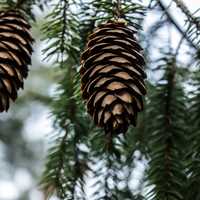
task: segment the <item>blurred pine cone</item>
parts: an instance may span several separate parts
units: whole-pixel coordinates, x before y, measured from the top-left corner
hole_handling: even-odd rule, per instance
[[[23,79],[27,77],[28,69],[27,65],[31,64],[32,44],[33,40],[30,31],[31,26],[28,23],[20,13],[11,9],[10,11],[0,11],[0,112],[7,111],[9,107],[9,101],[11,98],[14,102],[17,97],[17,91],[19,88],[23,88]]]
[[[141,53],[142,49],[134,36],[135,31],[128,28],[124,22],[116,22],[110,21],[95,29],[93,34],[90,35],[86,50],[83,53],[81,57],[81,67],[80,74],[81,72],[82,95],[87,102],[87,108],[90,115],[92,115],[96,124],[104,128],[106,133],[117,134],[126,132],[130,123],[136,126],[137,113],[143,109],[143,105],[142,96],[146,94],[146,91],[144,83],[144,79],[146,75],[142,66],[145,64],[144,59]]]

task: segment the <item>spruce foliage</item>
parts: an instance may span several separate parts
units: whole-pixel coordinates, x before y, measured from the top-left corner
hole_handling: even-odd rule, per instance
[[[181,0],[173,0],[169,6],[163,0],[149,0],[146,8],[143,1],[131,0],[56,0],[52,1],[40,0],[0,0],[1,10],[15,9],[22,13],[26,19],[37,26],[35,6],[41,10],[45,11],[45,15],[41,29],[44,47],[43,52],[45,59],[55,71],[55,82],[57,83],[51,104],[51,117],[53,121],[54,133],[50,134],[51,143],[49,148],[44,171],[41,180],[40,185],[45,195],[45,200],[55,196],[62,200],[123,200],[200,200],[199,188],[200,182],[200,118],[199,114],[200,108],[200,81],[199,64],[200,56],[199,19],[198,12],[192,13]],[[145,109],[138,117],[137,128],[130,127],[124,135],[120,134],[113,137],[110,133],[106,135],[102,129],[97,127],[87,113],[81,96],[80,57],[86,46],[89,36],[95,28],[109,21],[114,21],[119,18],[124,20],[128,27],[132,27],[135,31],[137,41],[143,47],[146,61],[145,69],[147,73],[147,96],[143,99]],[[179,35],[180,40],[176,48],[170,48],[173,37],[170,33],[171,27],[175,28]],[[180,25],[183,20],[173,16],[170,6],[182,13],[186,20],[185,26]],[[144,26],[148,21],[148,14],[155,13],[160,16],[156,21]],[[183,46],[189,49],[187,62],[184,59]],[[159,38],[161,30],[165,30],[168,39]],[[144,168],[137,181],[135,173],[139,175],[138,165]],[[133,187],[136,182],[138,186]]]
[[[185,112],[186,108],[185,103],[185,95],[182,87],[178,81],[177,64],[175,58],[169,54],[162,58],[158,66],[164,73],[162,77],[156,85],[155,90],[149,98],[149,103],[147,111],[149,117],[154,116],[149,122],[147,129],[150,133],[149,142],[150,150],[149,157],[150,155],[148,178],[153,187],[148,194],[149,199],[156,199],[171,200],[175,199],[179,200],[184,199],[183,193],[183,184],[186,180],[186,176],[184,173],[184,154],[186,153],[185,149],[182,149],[182,146],[187,144],[186,139],[186,131]]]

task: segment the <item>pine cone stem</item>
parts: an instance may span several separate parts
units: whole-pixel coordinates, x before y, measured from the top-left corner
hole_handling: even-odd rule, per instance
[[[108,153],[112,152],[113,142],[113,137],[111,136],[113,136],[111,132],[107,133],[106,136],[105,140],[107,140],[105,142],[106,146],[106,150]]]
[[[121,0],[117,0],[117,5],[116,7],[117,9],[116,8],[117,12],[116,10],[117,18],[121,18],[122,11],[121,10]]]
[[[17,8],[15,9],[22,7],[22,6],[26,0],[18,0],[15,7]]]

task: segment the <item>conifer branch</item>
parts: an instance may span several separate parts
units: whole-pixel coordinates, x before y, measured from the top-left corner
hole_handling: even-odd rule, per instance
[[[189,109],[190,119],[189,117],[188,124],[191,124],[190,125],[188,129],[189,135],[188,139],[189,141],[189,150],[186,156],[187,160],[190,160],[187,164],[187,169],[188,179],[186,187],[188,189],[186,195],[186,200],[194,199],[198,199],[200,195],[200,193],[198,185],[200,181],[200,131],[199,127],[200,121],[200,111],[199,113],[200,105],[200,77],[199,68],[192,73],[192,84],[191,84],[194,89],[192,90],[190,94],[191,98],[189,100],[191,103]],[[200,57],[197,56],[198,67],[199,65]]]
[[[80,40],[79,33],[79,25],[80,23],[77,18],[68,7],[74,3],[67,0],[60,0],[57,5],[55,5],[53,10],[47,17],[48,22],[42,27],[42,31],[45,35],[44,39],[43,40],[47,42],[47,46],[43,51],[46,56],[45,59],[51,59],[56,57],[55,63],[59,63],[61,68],[62,67],[63,67],[64,60],[66,60],[68,56],[72,57],[74,63],[76,64],[78,63],[79,49],[79,44]],[[76,45],[71,45],[72,41],[76,43]]]
[[[55,153],[50,150],[42,184],[49,186],[48,181],[45,177],[45,174],[49,174],[49,178],[53,183],[55,185],[57,185],[56,190],[59,198],[64,199],[78,199],[82,195],[84,198],[84,175],[87,170],[87,153],[79,149],[79,144],[83,140],[84,132],[84,126],[88,125],[82,117],[81,110],[77,110],[77,103],[74,94],[74,87],[75,81],[73,80],[76,72],[74,67],[78,65],[80,43],[79,32],[79,22],[70,9],[70,2],[66,0],[64,0],[55,5],[53,12],[48,15],[48,23],[43,26],[43,30],[46,35],[45,39],[49,41],[50,45],[44,50],[47,59],[53,56],[57,58],[55,62],[59,66],[60,70],[64,76],[60,82],[58,90],[60,92],[54,102],[52,111],[55,118],[54,124],[61,132],[65,131],[66,135],[59,137],[58,146],[65,147],[64,149],[55,147],[60,155]],[[54,178],[56,171],[47,163],[53,163],[55,158],[59,161],[55,163],[58,176],[59,174],[63,175],[58,186],[58,181],[55,182]],[[77,194],[77,189],[81,190],[82,194]],[[69,123],[70,131],[65,125]],[[50,155],[54,154],[54,158]]]
[[[147,130],[153,132],[149,139],[150,141],[150,160],[149,179],[154,186],[154,187],[150,192],[148,196],[153,199],[161,199],[163,200],[174,199],[178,200],[183,199],[182,187],[183,188],[182,184],[186,179],[184,172],[184,154],[181,147],[185,141],[185,136],[184,117],[183,112],[185,108],[183,103],[184,95],[183,91],[176,81],[176,61],[173,55],[165,55],[169,58],[164,58],[162,59],[166,66],[161,69],[165,69],[164,76],[160,79],[166,83],[159,83],[154,94],[150,99],[151,102],[148,107],[149,111],[147,112],[153,115],[156,122],[150,122],[150,125]],[[158,104],[162,107],[155,109],[155,104]],[[181,138],[182,141],[177,142],[176,138]]]

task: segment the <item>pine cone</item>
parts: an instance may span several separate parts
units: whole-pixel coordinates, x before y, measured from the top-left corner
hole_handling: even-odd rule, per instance
[[[126,132],[130,123],[136,126],[137,113],[143,110],[143,105],[142,96],[146,94],[146,91],[144,83],[144,79],[146,75],[142,66],[145,64],[143,56],[141,54],[142,49],[134,36],[136,32],[126,27],[125,22],[113,22],[111,21],[99,26],[89,37],[86,50],[83,53],[81,57],[81,78],[82,96],[87,102],[87,108],[90,115],[92,115],[94,120],[97,125],[104,128],[106,133],[117,134]]]
[[[23,79],[27,77],[28,69],[27,65],[31,64],[32,44],[33,40],[29,31],[31,27],[21,14],[19,12],[12,10],[8,11],[0,11],[0,112],[7,111],[9,107],[9,102],[11,98],[14,102],[17,97],[17,91],[19,88],[23,88]]]

